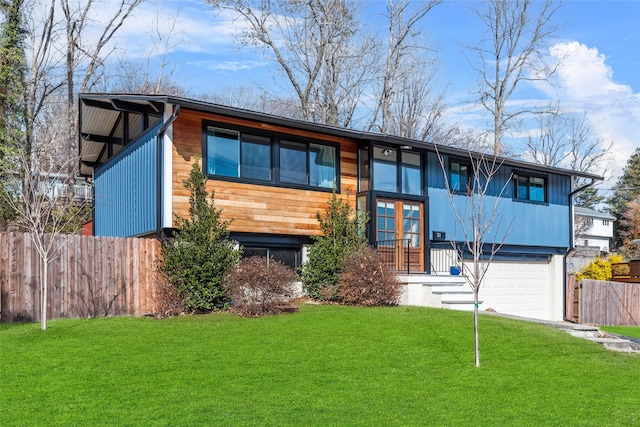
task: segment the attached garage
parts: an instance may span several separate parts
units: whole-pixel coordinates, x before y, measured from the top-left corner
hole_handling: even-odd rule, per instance
[[[550,262],[538,261],[512,261],[494,260],[489,267],[479,294],[480,298],[483,302],[480,306],[480,310],[492,309],[497,312],[532,318],[554,320],[562,320],[563,314],[563,288],[564,284],[562,267],[563,257],[557,255],[551,257]],[[472,265],[467,264],[464,268],[471,269]]]

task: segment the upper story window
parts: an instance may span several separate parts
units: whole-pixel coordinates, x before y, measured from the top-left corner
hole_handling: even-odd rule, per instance
[[[318,144],[311,144],[287,141],[281,141],[280,146],[280,182],[304,185],[308,185],[313,187],[332,188],[337,181],[336,154],[336,148]]]
[[[547,202],[547,182],[545,178],[541,177],[532,176],[514,175],[515,187],[515,198],[519,200],[524,200],[536,202]]]
[[[450,191],[454,192],[467,193],[471,187],[471,166],[468,162],[453,160],[450,162],[449,175],[449,179]]]
[[[373,146],[373,169],[372,173],[373,189],[379,191],[416,195],[423,195],[422,157],[419,153],[404,151],[386,147]],[[369,171],[365,172],[361,171],[361,190],[363,189],[362,180],[363,176],[369,177]]]
[[[264,181],[279,184],[331,189],[337,182],[337,147],[328,145],[296,141],[280,141],[275,138],[211,126],[207,126],[205,145],[207,174],[220,177],[241,178],[253,181]]]
[[[603,220],[602,222],[603,226],[607,226],[610,225],[610,221],[608,220]]]

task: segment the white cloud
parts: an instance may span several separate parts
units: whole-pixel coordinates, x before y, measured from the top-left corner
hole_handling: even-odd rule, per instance
[[[556,60],[561,60],[557,75],[559,84],[557,88],[546,88],[547,93],[554,99],[559,99],[564,108],[580,113],[586,112],[594,130],[606,145],[613,142],[612,154],[614,158],[613,183],[618,178],[632,153],[640,144],[640,94],[634,92],[630,86],[614,82],[614,71],[606,63],[606,56],[598,51],[595,47],[590,48],[576,41],[559,43],[549,49],[550,55]]]

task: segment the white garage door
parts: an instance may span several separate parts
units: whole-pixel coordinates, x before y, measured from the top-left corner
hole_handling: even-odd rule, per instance
[[[549,263],[541,262],[515,262],[493,261],[490,266],[480,290],[479,299],[484,302],[480,305],[480,310],[485,310],[489,308],[501,313],[540,319],[550,319],[551,302],[549,297],[555,293],[550,291]],[[465,268],[473,267],[466,264]]]

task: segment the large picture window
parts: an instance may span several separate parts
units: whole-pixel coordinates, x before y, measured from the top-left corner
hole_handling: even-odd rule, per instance
[[[546,187],[546,179],[542,177],[516,175],[514,179],[516,188],[515,191],[516,199],[537,202],[547,202],[546,195],[547,194]]]
[[[407,194],[412,195],[423,195],[422,156],[418,153],[385,147],[375,146],[373,149],[373,170],[372,174],[373,188],[378,191]]]
[[[262,136],[207,125],[205,142],[206,160],[206,170],[209,175],[234,178],[241,178],[253,181],[263,181],[279,184],[331,189],[338,181],[338,170],[337,147],[323,144],[297,141],[280,141],[275,137]],[[273,162],[274,157],[279,164],[279,172],[277,174]]]

